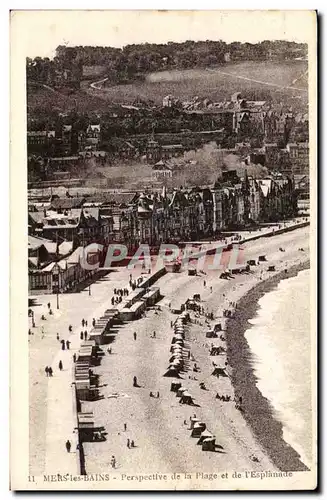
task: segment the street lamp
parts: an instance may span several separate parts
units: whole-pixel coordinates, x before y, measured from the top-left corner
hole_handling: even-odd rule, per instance
[[[55,264],[52,271],[52,276],[57,278],[53,281],[56,283],[56,304],[58,310],[59,308],[59,278],[60,270],[58,264]]]

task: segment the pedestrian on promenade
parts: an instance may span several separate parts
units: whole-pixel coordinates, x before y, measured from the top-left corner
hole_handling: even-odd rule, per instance
[[[135,342],[137,338],[137,333],[135,332],[134,331],[133,335]]]
[[[56,337],[58,341],[60,340],[59,333],[57,333]]]
[[[88,323],[86,319],[85,321],[85,325],[87,328]]]
[[[76,353],[74,353],[73,357],[73,361],[75,364],[76,360]]]
[[[124,423],[124,430],[126,433],[127,429],[127,425],[128,424]]]
[[[70,348],[70,343],[72,343],[68,340],[67,339],[66,344],[67,350],[71,349]]]
[[[45,368],[45,372],[47,377],[49,376],[49,369],[47,365]]]
[[[130,448],[130,439],[127,439],[127,447]]]
[[[83,340],[83,331],[81,331],[80,335],[80,339]]]
[[[114,294],[118,293],[117,292],[117,289],[115,287],[114,289]]]
[[[49,310],[51,307],[51,306],[50,302],[47,304]]]
[[[111,460],[111,464],[112,468],[115,468],[116,466],[116,460],[115,456],[112,456]]]
[[[71,448],[71,444],[69,440],[67,440],[65,445],[66,447],[67,452],[70,453]]]
[[[156,338],[156,331],[154,331],[153,334],[153,338]]]
[[[61,340],[62,348],[62,350],[65,350],[65,341],[63,340]]]
[[[84,340],[87,340],[87,332],[85,329],[84,334]]]
[[[53,371],[51,367],[48,368],[49,376],[52,377],[53,375]]]
[[[94,327],[96,323],[96,321],[94,317],[92,321],[92,326]]]
[[[85,321],[83,317],[81,324],[82,322],[82,327],[84,327],[85,323]]]
[[[138,386],[137,382],[137,378],[135,375],[133,378],[133,386],[136,387]]]
[[[63,368],[63,364],[61,360],[60,359],[59,363],[58,367],[59,365],[59,369],[61,372]]]
[[[135,447],[134,440],[131,440],[130,447],[133,448]]]
[[[72,325],[69,325],[69,332],[72,332]]]

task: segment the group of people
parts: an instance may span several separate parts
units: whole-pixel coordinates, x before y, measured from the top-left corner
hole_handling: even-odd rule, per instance
[[[129,292],[127,288],[117,289],[115,287],[114,292],[114,294],[122,297],[124,296],[128,296],[129,294]]]
[[[81,322],[82,326],[83,327],[87,327],[88,325],[88,323],[86,319],[85,321],[84,317]],[[95,321],[94,318],[93,320]]]
[[[218,399],[224,402],[229,402],[231,400],[231,396],[229,395],[219,395],[219,393],[216,394],[216,399]]]
[[[122,296],[115,296],[117,297],[112,297],[111,300],[111,304],[113,305],[118,304],[122,302]]]
[[[53,376],[53,372],[52,367],[50,367],[46,366],[45,368],[45,372],[47,377],[51,377]]]
[[[57,332],[57,340],[60,341],[61,345],[61,349],[64,350],[67,348],[68,351],[70,349],[70,345],[72,343],[68,340],[66,341],[62,339],[63,340],[60,340],[59,335]]]

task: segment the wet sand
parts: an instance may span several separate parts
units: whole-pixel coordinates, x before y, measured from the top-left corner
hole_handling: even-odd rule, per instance
[[[275,288],[281,280],[290,278],[297,275],[299,271],[310,268],[309,261],[290,267],[287,273],[282,272],[260,283],[253,288],[240,299],[234,317],[227,324],[227,341],[228,349],[227,354],[229,363],[233,369],[231,377],[236,397],[243,397],[243,403],[244,417],[261,444],[263,445],[272,461],[283,471],[305,471],[309,469],[301,462],[299,454],[288,444],[283,440],[283,426],[274,416],[273,409],[268,399],[263,396],[257,386],[257,379],[254,372],[251,352],[244,334],[251,325],[248,320],[254,317],[259,306],[258,302],[261,297]]]

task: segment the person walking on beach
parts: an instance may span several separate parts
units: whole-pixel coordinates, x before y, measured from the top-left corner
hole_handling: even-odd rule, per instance
[[[203,284],[203,286],[206,287],[206,281],[204,279]]]
[[[69,440],[67,440],[65,444],[67,452],[70,453],[71,448],[71,444]]]
[[[61,340],[62,348],[62,350],[65,350],[65,341],[63,340]]]
[[[85,321],[85,325],[87,328],[88,323],[86,319]]]
[[[52,377],[53,375],[53,371],[51,367],[49,367],[48,370],[49,376]]]
[[[133,335],[135,342],[137,338],[137,333],[135,332],[134,331]]]
[[[115,456],[112,456],[111,460],[111,464],[112,468],[116,468],[116,460]]]
[[[131,440],[130,447],[133,448],[135,447],[134,440]]]
[[[72,332],[72,325],[69,325],[69,332]]]
[[[135,375],[133,378],[133,386],[136,387],[138,386],[137,382],[137,378]]]
[[[80,339],[83,340],[83,331],[81,331],[80,335]]]
[[[63,364],[61,360],[60,359],[59,363],[58,367],[59,365],[59,369],[61,372],[63,368]]]
[[[84,327],[85,323],[85,321],[83,317],[81,324],[82,322],[82,327]]]
[[[59,333],[57,333],[56,337],[58,341],[60,340]]]
[[[126,433],[127,429],[127,425],[128,424],[124,423],[124,430]]]
[[[70,343],[72,343],[68,340],[67,339],[66,344],[67,350],[71,349],[70,348]]]
[[[96,323],[96,321],[94,317],[92,321],[92,326],[94,327]]]
[[[130,439],[127,439],[127,447],[130,448]]]
[[[45,372],[47,377],[49,376],[49,369],[47,365],[45,368]]]
[[[87,340],[87,332],[85,329],[84,334],[84,340]]]
[[[211,285],[210,288],[210,293],[212,293],[212,289],[213,290]]]
[[[153,334],[153,338],[156,338],[156,331],[154,331]]]

